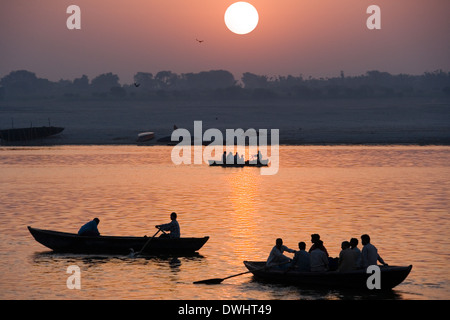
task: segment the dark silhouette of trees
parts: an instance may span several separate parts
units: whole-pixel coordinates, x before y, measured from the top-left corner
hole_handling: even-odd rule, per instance
[[[106,73],[98,76],[91,80],[91,86],[94,91],[103,92],[108,92],[112,87],[116,87],[120,86],[119,82],[119,78],[117,75],[110,73]]]
[[[51,92],[52,88],[52,83],[46,79],[41,79],[36,77],[35,73],[30,72],[25,70],[20,70],[12,72],[1,79],[0,83],[3,87],[5,91],[5,95],[8,97],[12,97],[16,98],[25,97],[30,95],[34,95],[40,92]]]
[[[254,74],[249,72],[245,72],[242,77],[242,81],[244,85],[245,88],[250,89],[260,88],[264,88],[268,87],[269,83],[268,82],[268,77],[263,75],[264,76]]]
[[[201,89],[201,90],[208,89],[214,89],[225,88],[235,86],[236,82],[233,75],[229,71],[221,70],[214,70],[210,71],[197,73],[189,73],[181,75],[181,86],[190,90]]]
[[[177,74],[170,71],[161,71],[156,74],[155,78],[156,82],[156,88],[162,90],[170,89],[171,88],[175,88],[176,84],[177,84],[178,76]]]
[[[88,77],[85,75],[83,75],[79,78],[77,78],[73,80],[73,90],[77,93],[89,92],[89,87],[90,86]]]
[[[153,78],[153,74],[152,73],[144,72],[139,72],[134,75],[134,83],[135,87],[140,87],[138,88],[144,89],[151,90],[156,88],[156,79]]]
[[[155,74],[148,72],[138,72],[133,76],[134,83],[120,85],[118,75],[111,73],[100,74],[90,81],[86,75],[70,80],[60,80],[56,82],[37,77],[35,73],[25,70],[18,70],[11,72],[0,79],[0,100],[51,98],[76,99],[154,99],[158,100],[177,99],[296,99],[339,99],[346,98],[355,99],[401,97],[446,97],[450,96],[450,73],[439,70],[418,75],[409,75],[405,74],[393,75],[387,72],[371,70],[362,75],[354,76],[345,76],[343,70],[336,77],[326,78],[317,78],[291,75],[270,77],[266,75],[259,75],[248,72],[243,73],[240,84],[228,70],[216,70],[179,74],[169,71],[160,71]]]

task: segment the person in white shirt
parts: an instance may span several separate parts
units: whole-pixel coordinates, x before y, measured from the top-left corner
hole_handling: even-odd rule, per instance
[[[177,220],[177,214],[174,212],[172,212],[170,217],[171,217],[172,222],[165,224],[157,225],[154,227],[164,231],[169,231],[170,233],[168,236],[168,237],[173,238],[180,238],[180,227]],[[161,236],[165,236],[167,235],[163,235]]]
[[[226,164],[234,164],[234,157],[232,153],[230,151],[226,157]]]
[[[359,242],[357,238],[351,238],[350,241],[350,247],[353,252],[354,252],[356,260],[355,263],[355,268],[357,269],[361,268],[361,251],[357,246]]]
[[[369,235],[365,234],[361,236],[363,247],[361,254],[361,264],[363,268],[366,268],[371,265],[377,265],[377,261],[379,261],[382,265],[387,266],[387,265],[378,253],[377,248],[373,245],[370,243],[370,239]]]
[[[323,241],[319,240],[315,242],[315,246],[311,252],[310,253],[310,263],[311,271],[314,272],[324,272],[329,270],[329,263],[328,258],[322,247],[323,247]]]
[[[343,241],[341,245],[341,249],[342,249],[339,255],[338,267],[338,271],[341,272],[345,272],[355,270],[356,261],[356,257],[354,252],[350,248],[350,242],[348,241]]]
[[[292,260],[282,253],[285,251],[292,253],[295,253],[296,251],[285,246],[281,238],[277,238],[276,240],[276,244],[272,249],[266,263],[266,266],[269,266],[280,265],[284,263],[286,264]]]
[[[318,234],[311,234],[311,242],[314,244],[310,247],[309,252],[310,252],[316,248],[317,246],[316,242],[319,241],[321,241],[320,249],[326,254],[327,258],[329,255],[326,248],[325,247],[323,243],[324,242],[320,240],[320,235]]]
[[[298,245],[299,249],[300,250],[295,252],[294,257],[292,261],[291,268],[303,272],[309,272],[310,270],[310,254],[305,250],[306,246],[305,242],[299,242]]]

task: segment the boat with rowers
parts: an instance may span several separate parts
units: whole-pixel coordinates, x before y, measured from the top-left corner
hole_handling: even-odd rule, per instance
[[[100,254],[129,254],[131,248],[135,252],[140,252],[145,245],[145,249],[141,253],[144,255],[167,254],[187,255],[194,254],[208,241],[209,237],[207,236],[199,238],[187,237],[181,238],[153,237],[149,243],[149,237],[121,236],[79,236],[78,234],[39,229],[28,226],[28,230],[37,242],[51,249],[55,252],[72,253],[82,253],[89,254],[93,253]]]
[[[264,160],[265,159],[262,160],[257,162],[248,160],[243,163],[223,163],[222,161],[214,160],[208,160],[209,166],[231,167],[265,167],[269,165],[269,161],[268,159]]]
[[[372,275],[364,269],[360,269],[347,272],[332,271],[322,272],[303,272],[293,269],[271,268],[266,268],[266,261],[244,261],[244,264],[256,279],[274,283],[283,283],[293,285],[308,287],[342,288],[363,289],[368,290],[367,283],[367,278]],[[392,289],[404,281],[407,277],[412,269],[412,265],[407,266],[380,266],[380,272],[381,290],[387,290]]]

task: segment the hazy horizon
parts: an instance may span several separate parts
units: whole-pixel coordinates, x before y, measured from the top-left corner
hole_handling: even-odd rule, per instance
[[[88,76],[89,81],[91,81],[101,75],[111,73],[118,76],[120,85],[133,85],[134,81],[132,77],[139,73],[146,72],[150,73],[154,76],[159,72],[171,71],[179,76],[192,73],[196,74],[204,72],[219,71],[224,71],[229,72],[229,70],[222,69],[190,71],[179,73],[174,72],[171,68],[163,70],[138,70],[127,78],[127,80],[123,80],[120,74],[116,74],[110,71],[105,70],[105,72],[89,75],[89,72],[83,72],[70,78],[64,77],[52,79],[47,78],[32,70],[21,69],[13,70],[10,73],[0,74],[0,79],[8,75],[13,72],[22,71],[30,72],[35,74],[37,78],[46,79],[52,82],[57,82],[61,80],[66,81],[72,81],[78,79],[84,75]],[[343,70],[341,70],[335,74],[314,76],[302,73],[296,74],[282,74],[274,73],[270,75],[259,73],[253,73],[254,75],[261,76],[267,76],[268,81],[277,79],[277,77],[284,77],[291,76],[296,77],[301,77],[306,81],[310,79],[315,80],[326,80],[341,77],[341,71],[344,72],[346,78],[359,77],[367,76],[368,73],[373,71],[383,73],[387,73],[393,76],[405,75],[408,76],[421,76],[427,73],[434,73],[440,71],[446,73],[450,73],[450,69],[446,70],[440,68],[433,70],[426,70],[414,74],[410,73],[392,73],[387,70],[367,70],[361,73],[349,74]],[[242,76],[249,71],[244,71],[238,74],[232,73],[236,81],[236,85],[242,85]]]
[[[111,72],[118,75],[122,84],[131,83],[136,72],[158,72],[166,69],[179,74],[215,70],[228,70],[238,79],[244,72],[272,76],[337,77],[342,69],[347,77],[361,75],[373,69],[388,73],[417,75],[441,69],[450,71],[450,44],[448,37],[450,22],[447,17],[450,5],[447,0],[433,0],[425,3],[421,0],[396,1],[380,0],[372,1],[350,0],[339,2],[333,0],[309,1],[285,0],[279,3],[267,0],[248,0],[258,10],[260,21],[255,30],[247,35],[237,35],[228,30],[223,19],[226,8],[236,1],[178,0],[137,0],[57,1],[43,0],[38,2],[23,0],[7,0],[0,3],[0,41],[1,53],[0,78],[15,70],[27,70],[52,81],[78,78],[85,74],[91,79],[100,74]],[[374,4],[381,8],[381,30],[370,30],[366,27],[367,7]],[[67,7],[74,4],[81,8],[81,30],[67,30]],[[201,44],[196,39],[205,40]]]
[[[44,77],[32,70],[21,69],[13,70],[6,74],[0,74],[0,79],[13,73],[23,71],[35,74],[37,79],[44,79],[55,83],[59,81],[74,81],[85,75],[88,77],[89,82],[90,82],[97,77],[107,74],[117,75],[119,78],[118,83],[123,86],[132,85],[136,82],[134,81],[133,77],[140,73],[151,73],[154,77],[160,72],[164,72],[169,71],[178,76],[182,76],[188,74],[195,74],[206,73],[216,71],[222,71],[229,72],[233,75],[236,85],[242,86],[242,79],[245,73],[252,73],[244,70],[241,74],[235,74],[225,69],[190,71],[179,73],[174,72],[170,67],[166,70],[137,70],[127,81],[123,80],[121,76],[110,71],[105,70],[105,72],[88,76],[88,72],[81,72],[79,76],[74,76],[71,78],[61,78],[51,79]],[[268,82],[274,82],[281,77],[293,76],[297,79],[303,79],[304,81],[313,80],[330,80],[343,77],[341,72],[344,73],[345,78],[366,77],[372,72],[386,73],[394,77],[404,75],[414,77],[419,77],[424,75],[427,73],[433,74],[439,72],[450,73],[450,70],[444,70],[441,68],[433,70],[427,70],[416,74],[406,73],[397,73],[399,74],[391,73],[386,70],[367,70],[363,72],[354,74],[347,74],[345,70],[341,70],[337,73],[332,75],[323,75],[313,76],[300,73],[299,75],[289,74],[279,74],[275,73],[271,75],[254,73],[251,74],[258,76],[267,77]]]

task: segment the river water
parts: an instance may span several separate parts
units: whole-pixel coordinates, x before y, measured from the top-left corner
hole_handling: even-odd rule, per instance
[[[280,146],[280,169],[276,175],[261,175],[258,168],[232,168],[210,167],[206,164],[176,165],[171,161],[171,146],[59,146],[55,147],[0,147],[0,299],[282,299],[366,299],[375,294],[329,290],[316,290],[257,282],[250,274],[229,279],[217,286],[195,285],[193,281],[211,278],[219,278],[245,271],[243,260],[265,260],[278,237],[290,248],[296,249],[298,241],[305,241],[310,247],[310,234],[319,233],[331,256],[338,256],[341,242],[368,232],[383,259],[391,265],[414,265],[408,278],[391,292],[376,297],[390,299],[450,299],[449,253],[450,205],[450,148],[435,146]],[[197,256],[130,258],[126,256],[55,254],[35,241],[28,232],[27,226],[75,233],[82,224],[96,217],[100,218],[99,231],[105,235],[152,236],[156,231],[154,225],[168,222],[171,211],[177,211],[182,236],[211,236]],[[80,267],[81,289],[69,289],[67,268],[73,265]]]

